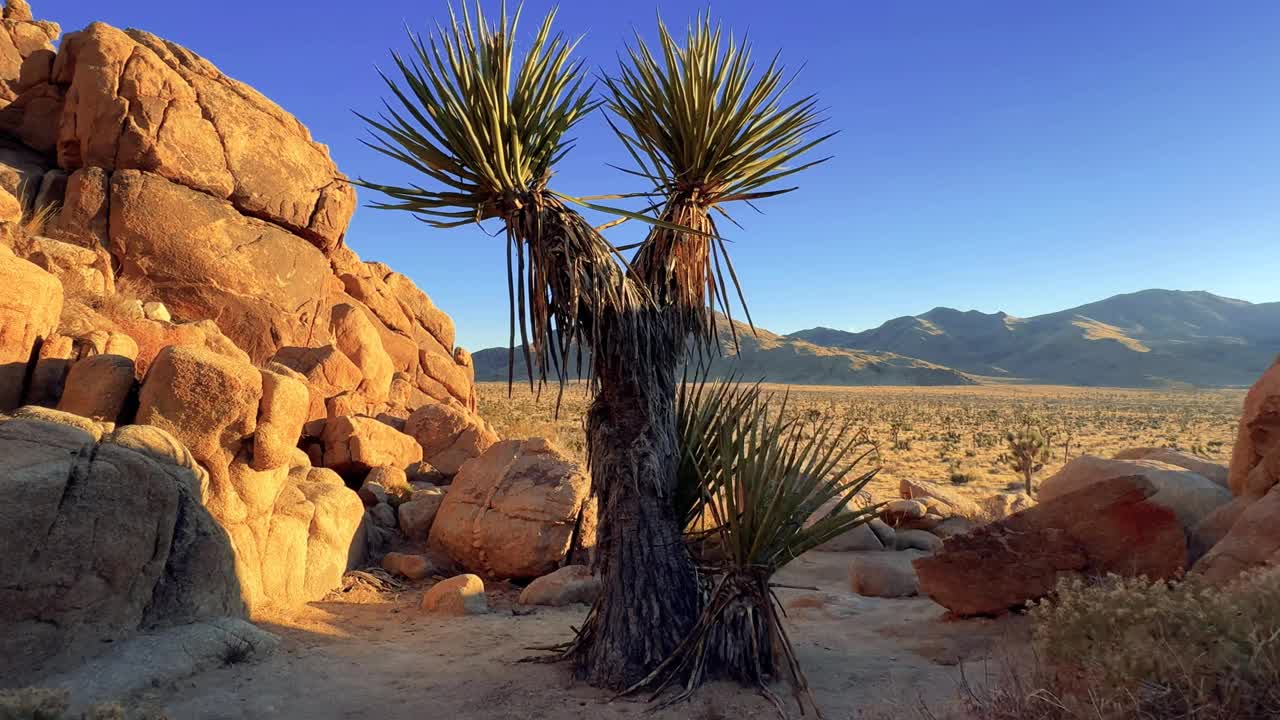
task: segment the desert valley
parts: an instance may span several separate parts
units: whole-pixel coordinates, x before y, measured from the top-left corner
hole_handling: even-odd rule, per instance
[[[827,137],[813,98],[790,100],[783,71],[749,65],[736,44],[702,18],[618,59],[625,69],[587,91],[570,41],[537,20],[470,5],[386,69],[386,113],[367,117],[370,147],[419,174],[405,187],[349,176],[295,115],[187,47],[145,31],[97,23],[67,32],[20,0],[6,0],[0,39],[0,718],[28,720],[416,718],[838,718],[952,720],[1280,718],[1280,303],[1235,300],[1208,292],[1144,289],[1033,317],[938,308],[857,332],[820,327],[780,334],[720,314],[740,292],[712,210],[788,199],[775,183],[811,166],[805,153]],[[369,212],[410,211],[435,234],[486,221],[507,249],[510,295],[495,302],[517,346],[466,351],[452,316],[406,273],[352,249],[357,196]],[[621,210],[549,189],[571,126],[597,109],[596,92],[651,191],[644,211]],[[648,224],[633,256],[607,242],[586,209]]]

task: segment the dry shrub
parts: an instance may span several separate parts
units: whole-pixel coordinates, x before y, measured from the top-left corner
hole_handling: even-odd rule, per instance
[[[23,688],[0,691],[0,720],[167,720],[162,712],[148,708],[126,708],[123,704],[112,702],[95,704],[81,713],[70,713],[70,692],[64,689]]]
[[[1020,670],[1011,665],[988,689],[970,692],[966,702],[974,716],[999,720],[1151,719],[1228,720],[1256,720],[1280,718],[1280,572],[1280,567],[1252,574],[1224,591],[1192,580],[1176,583],[1110,577],[1096,584],[1075,577],[1060,582],[1053,598],[1031,609],[1038,662]]]
[[[141,305],[151,299],[151,289],[145,282],[134,277],[122,277],[115,280],[115,293],[99,297],[96,302],[91,304],[100,314],[112,320],[122,323],[138,319],[140,312]]]

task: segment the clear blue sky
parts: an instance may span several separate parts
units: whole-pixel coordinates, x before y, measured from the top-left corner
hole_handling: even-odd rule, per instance
[[[727,229],[757,324],[782,333],[818,325],[857,330],[940,305],[1033,315],[1148,287],[1207,290],[1256,302],[1280,300],[1280,1],[1246,0],[1218,3],[1183,0],[1035,2],[1000,0],[882,2],[735,0],[714,3],[711,10],[737,31],[749,30],[759,54],[780,48],[789,67],[807,66],[794,87],[820,95],[839,134],[826,148],[836,159],[802,177],[800,191],[738,214],[747,230]],[[262,0],[238,4],[165,0],[34,0],[36,14],[75,30],[94,20],[145,29],[190,47],[299,116],[347,174],[388,181],[408,177],[358,142],[363,127],[349,110],[376,110],[383,91],[373,66],[388,63],[388,47],[404,48],[403,23],[424,30],[445,12],[443,1]],[[458,322],[460,343],[474,349],[506,342],[504,242],[473,229],[432,231],[408,216],[360,208],[347,240],[365,259],[384,261],[413,278]],[[558,24],[585,37],[579,53],[607,73],[633,27],[652,37],[654,9],[681,26],[703,3],[565,1]],[[598,117],[578,128],[579,145],[553,184],[569,193],[596,194],[630,188],[628,179],[604,164],[625,162],[625,153]],[[530,0],[526,8],[526,33],[547,2]],[[610,236],[627,243],[641,230],[624,228]]]

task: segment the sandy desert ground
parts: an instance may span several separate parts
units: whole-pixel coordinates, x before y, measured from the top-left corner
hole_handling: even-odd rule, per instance
[[[280,648],[273,656],[211,671],[170,686],[151,689],[130,700],[139,707],[162,708],[172,719],[223,720],[258,718],[417,720],[422,717],[492,719],[538,718],[610,720],[624,718],[776,718],[776,709],[761,696],[730,683],[715,683],[703,689],[692,701],[654,713],[645,701],[617,699],[573,680],[566,666],[520,662],[539,654],[529,648],[563,641],[585,615],[586,607],[515,609],[516,589],[504,584],[489,586],[490,614],[462,618],[432,617],[417,609],[425,584],[400,593],[350,602],[317,603],[290,617],[264,618],[259,624],[284,638]],[[961,662],[969,675],[981,674],[1026,642],[1023,618],[957,621],[945,619],[943,608],[924,598],[890,600],[858,597],[848,591],[848,553],[812,553],[801,558],[776,577],[777,583],[818,588],[814,590],[779,589],[779,597],[789,611],[789,630],[818,702],[826,718],[921,718],[921,702],[942,718],[956,697]],[[786,685],[775,688],[786,701]]]

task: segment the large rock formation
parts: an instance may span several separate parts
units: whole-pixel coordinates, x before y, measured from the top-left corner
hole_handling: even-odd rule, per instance
[[[1228,475],[1228,483],[1235,499],[1204,520],[1199,528],[1203,554],[1192,568],[1193,573],[1216,585],[1227,585],[1238,579],[1241,574],[1260,567],[1280,565],[1280,481],[1280,358],[1249,389],[1245,398]]]
[[[1274,487],[1261,498],[1241,505],[1227,532],[1194,566],[1194,573],[1214,585],[1227,585],[1239,578],[1241,574],[1252,569],[1267,566],[1280,566],[1280,530],[1277,526],[1277,521],[1280,517],[1280,491]]]
[[[60,28],[56,23],[34,19],[29,5],[23,0],[7,0],[0,24],[0,109],[0,127],[15,133],[28,144],[43,151],[52,150],[56,125],[38,122],[57,108],[61,99],[50,85],[55,59],[53,43],[60,36]],[[11,105],[20,105],[11,113],[4,111]]]
[[[139,393],[137,421],[167,430],[184,443],[209,473],[204,495],[208,508],[230,534],[242,594],[251,608],[270,604],[288,606],[319,598],[338,585],[360,543],[355,542],[363,516],[363,504],[332,470],[313,468],[307,456],[295,446],[306,416],[308,398],[303,381],[199,348],[173,345],[160,352]]]
[[[1233,495],[1260,498],[1280,481],[1280,384],[1280,357],[1250,389],[1245,398],[1228,474],[1228,483]]]
[[[1037,493],[1038,501],[1047,502],[1106,480],[1126,476],[1141,476],[1157,490],[1149,501],[1167,508],[1175,513],[1193,545],[1200,542],[1196,537],[1196,528],[1216,510],[1231,501],[1231,494],[1223,485],[1182,467],[1150,459],[1107,459],[1089,455],[1083,455],[1071,460],[1057,473],[1043,481]]]
[[[145,300],[158,300],[178,323],[211,321],[256,363],[265,363],[284,348],[335,347],[361,371],[353,387],[319,389],[312,413],[339,394],[350,393],[343,410],[403,420],[424,403],[441,402],[474,414],[473,371],[469,354],[454,346],[454,324],[408,279],[382,264],[362,262],[342,241],[355,206],[355,192],[302,123],[250,87],[231,78],[191,51],[139,30],[122,31],[100,23],[67,35],[55,55],[56,25],[31,21],[29,9],[20,2],[2,24],[17,48],[8,54],[0,32],[0,128],[24,143],[0,144],[0,188],[17,197],[16,213],[54,204],[62,208],[45,222],[40,258],[74,281],[78,293],[111,295],[119,284]],[[139,340],[141,373],[161,346]],[[104,312],[113,323],[142,321]],[[52,135],[50,143],[32,135]]]
[[[470,571],[503,578],[537,578],[565,565],[572,552],[594,545],[595,507],[589,495],[589,480],[582,470],[543,439],[535,438],[524,441],[509,440],[497,443],[479,457],[464,464],[450,488],[433,521],[429,541],[445,550],[455,562]]]
[[[997,615],[1048,595],[1062,576],[1072,574],[1114,574],[1162,579],[1178,577],[1187,565],[1187,542],[1175,512],[1151,500],[1158,490],[1151,481],[1140,475],[1106,479],[1061,495],[988,526],[945,539],[942,552],[914,560],[921,591],[960,616]]]
[[[244,614],[230,539],[200,502],[201,470],[170,436],[158,429],[125,427],[103,436],[101,426],[45,410],[45,420],[20,418],[0,422],[0,553],[6,560],[0,564],[0,677],[11,662],[30,666],[65,650],[92,652],[96,643],[121,638],[139,629],[188,622],[201,618]]]
[[[210,196],[228,201],[245,216],[259,217],[306,237],[321,248],[332,248],[340,241],[355,206],[355,194],[334,166],[325,147],[314,142],[304,125],[253,89],[222,74],[216,67],[183,47],[138,30],[121,31],[101,23],[65,37],[53,68],[53,81],[66,89],[66,100],[59,128],[57,150],[59,166],[70,172],[83,167],[147,171]]]
[[[349,183],[299,120],[189,50],[149,34],[96,23],[55,43],[61,29],[33,18],[24,0],[8,0],[0,25],[0,286],[0,413],[15,413],[1,428],[23,432],[0,457],[0,542],[14,561],[0,569],[0,623],[16,628],[0,650],[55,652],[72,641],[93,641],[153,624],[302,603],[324,597],[398,519],[393,507],[383,502],[367,513],[354,488],[372,467],[404,471],[431,455],[451,474],[498,439],[476,413],[471,355],[455,345],[453,321],[407,278],[382,264],[362,262],[343,242],[356,199]],[[552,511],[535,526],[551,534],[526,538],[540,556],[555,553],[561,519]],[[421,541],[432,521],[423,508],[410,508]],[[575,522],[585,501],[573,496]],[[29,425],[49,426],[34,440]]]

